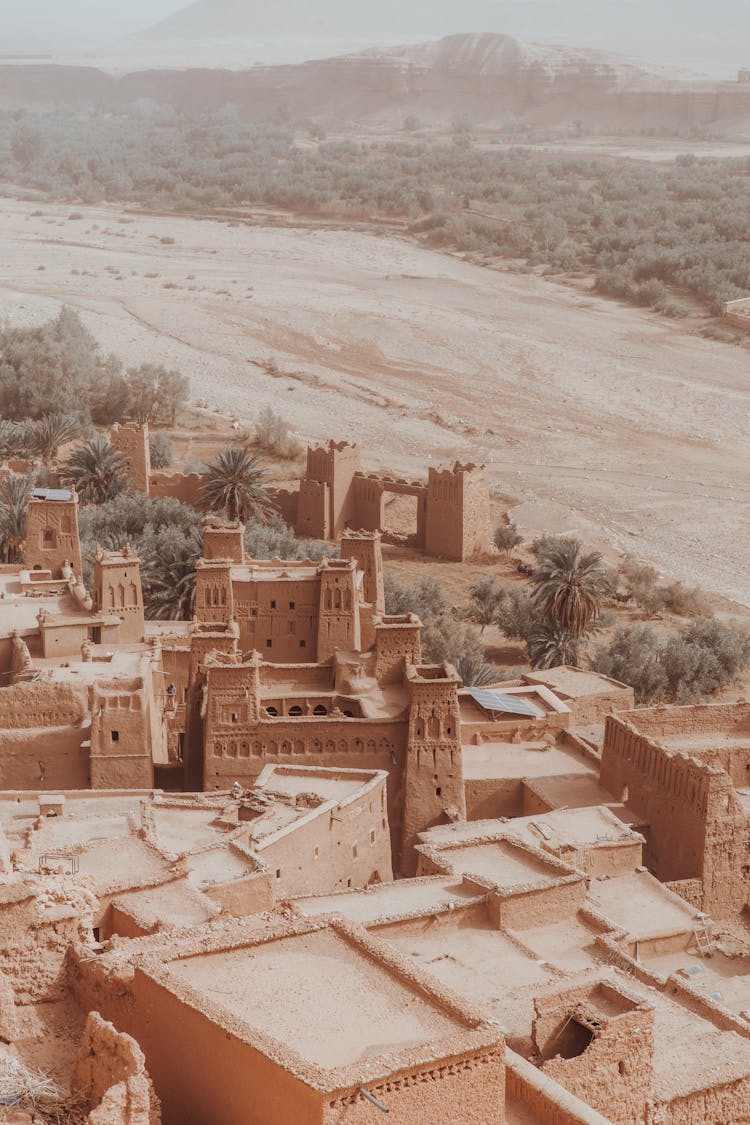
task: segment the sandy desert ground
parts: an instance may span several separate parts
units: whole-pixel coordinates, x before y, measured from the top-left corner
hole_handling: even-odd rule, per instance
[[[533,276],[493,271],[450,256],[416,247],[405,239],[358,230],[293,227],[129,214],[115,208],[81,208],[37,203],[0,201],[0,315],[14,323],[30,323],[55,313],[63,301],[77,309],[103,345],[131,364],[148,360],[178,367],[190,376],[194,396],[245,420],[270,403],[307,438],[344,437],[362,443],[365,465],[412,473],[452,457],[486,461],[496,492],[518,499],[517,520],[526,528],[570,529],[648,558],[665,571],[750,606],[750,457],[750,361],[746,350],[691,335],[686,326]]]

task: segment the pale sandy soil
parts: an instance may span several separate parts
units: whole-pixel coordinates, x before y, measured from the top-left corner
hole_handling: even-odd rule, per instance
[[[456,457],[486,461],[494,488],[523,502],[519,522],[528,529],[574,530],[647,557],[668,572],[750,605],[750,562],[747,555],[750,488],[750,363],[747,350],[690,335],[685,326],[532,276],[498,272],[416,246],[401,238],[343,229],[287,228],[157,216],[128,216],[121,210],[1,201],[0,313],[13,322],[30,323],[56,312],[62,300],[76,308],[104,346],[133,364],[147,360],[177,366],[190,376],[194,395],[246,420],[269,403],[291,421],[304,438],[344,437],[362,443],[365,466],[421,475],[426,464]],[[273,358],[279,373],[269,374],[261,365]]]

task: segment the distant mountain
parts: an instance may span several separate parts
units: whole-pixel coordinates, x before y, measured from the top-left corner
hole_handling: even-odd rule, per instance
[[[236,38],[290,37],[352,42],[366,40],[393,43],[414,37],[434,38],[457,33],[489,31],[508,34],[516,38],[612,50],[701,69],[715,68],[718,63],[730,69],[750,64],[750,3],[746,0],[498,0],[352,0],[277,0],[272,4],[258,0],[197,0],[143,32],[149,41],[202,40]]]

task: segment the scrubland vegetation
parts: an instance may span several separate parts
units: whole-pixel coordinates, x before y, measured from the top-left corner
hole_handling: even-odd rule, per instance
[[[128,420],[174,425],[177,411],[187,399],[189,381],[179,372],[148,363],[126,369],[116,356],[105,355],[73,309],[63,308],[55,319],[33,327],[6,327],[0,330],[0,416],[4,421],[21,423],[15,431],[20,447],[10,452],[22,455],[30,447],[23,442],[42,418],[52,416],[67,417],[82,426],[92,422],[104,426]],[[7,449],[12,431],[5,425],[1,435]],[[78,435],[73,432],[59,444]]]
[[[171,109],[143,101],[119,115],[91,110],[7,112],[0,116],[0,154],[7,179],[47,196],[78,202],[134,202],[148,207],[187,210],[263,205],[305,212],[376,219],[391,217],[406,219],[414,236],[432,245],[513,259],[569,274],[595,274],[597,290],[679,316],[686,308],[670,291],[683,289],[716,313],[725,301],[750,294],[750,161],[683,157],[664,165],[608,158],[575,158],[538,149],[500,148],[474,138],[469,125],[458,127],[449,139],[411,133],[387,141],[321,140],[319,131],[280,121],[260,125],[243,123],[232,109],[191,119]]]

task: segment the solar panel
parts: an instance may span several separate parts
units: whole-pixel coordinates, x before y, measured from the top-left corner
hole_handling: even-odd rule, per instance
[[[33,490],[33,497],[37,499],[57,501],[70,501],[72,497],[71,491],[64,489],[38,488]]]
[[[539,712],[530,704],[519,697],[491,690],[468,688],[468,694],[486,711],[521,715],[534,718],[539,717]]]

